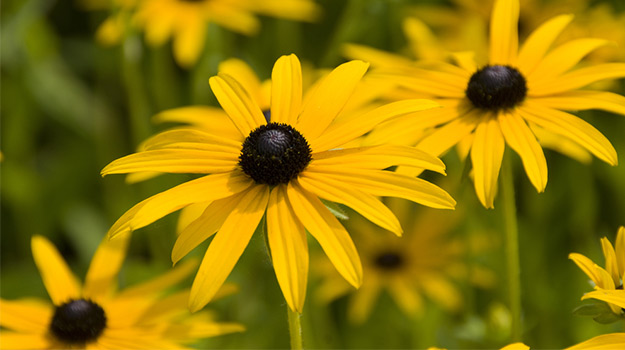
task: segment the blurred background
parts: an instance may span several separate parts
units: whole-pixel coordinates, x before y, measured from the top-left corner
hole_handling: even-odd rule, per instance
[[[1,2],[1,222],[0,291],[2,298],[47,297],[30,252],[30,237],[36,233],[52,239],[77,275],[83,278],[94,250],[115,220],[138,201],[190,178],[184,175],[168,175],[129,185],[123,176],[100,177],[100,170],[113,159],[132,153],[143,139],[172,125],[154,123],[151,116],[166,109],[190,105],[217,105],[207,82],[221,61],[234,56],[247,62],[262,79],[269,78],[272,65],[280,55],[294,53],[304,62],[318,68],[332,68],[346,60],[341,54],[344,43],[357,43],[396,53],[407,53],[407,41],[401,26],[407,16],[419,16],[450,50],[473,48],[486,38],[461,36],[457,19],[473,20],[485,29],[492,1],[448,0],[317,0],[323,14],[311,23],[260,16],[261,30],[254,36],[239,35],[212,23],[207,25],[206,45],[193,67],[181,67],[174,58],[170,41],[159,47],[148,46],[141,32],[130,32],[116,44],[105,45],[96,40],[97,29],[112,13],[114,7],[95,7],[95,1],[65,0],[5,0]],[[458,203],[454,224],[444,232],[464,252],[457,260],[466,267],[449,278],[461,299],[458,306],[448,309],[425,294],[419,313],[407,313],[386,291],[376,300],[367,319],[357,324],[348,318],[351,294],[325,300],[319,291],[328,278],[322,270],[324,257],[311,259],[311,275],[303,320],[305,348],[424,348],[430,346],[454,348],[498,348],[508,343],[510,321],[507,307],[500,205],[496,202],[494,211],[481,208],[455,151],[444,156],[448,177],[427,177],[449,191]],[[599,238],[607,236],[613,243],[618,226],[625,225],[625,166],[612,167],[595,159],[586,164],[545,149],[549,170],[549,183],[545,192],[538,195],[524,174],[518,156],[514,156],[519,225],[525,343],[536,348],[562,348],[604,333],[624,330],[624,323],[598,324],[590,318],[573,315],[583,293],[592,289],[583,273],[566,256],[576,251],[603,265]],[[289,343],[285,306],[261,235],[256,234],[228,280],[238,283],[241,292],[207,306],[218,311],[220,320],[241,322],[249,329],[245,333],[216,337],[195,345],[200,348],[286,348]],[[625,55],[625,3],[619,0],[606,1],[526,0],[522,2],[521,39],[544,20],[560,12],[574,12],[577,24],[564,33],[567,38],[591,35],[615,40],[617,44],[588,58],[592,60],[624,61]],[[135,232],[120,281],[122,287],[166,271],[171,266],[170,253],[174,242],[177,213]],[[575,113],[591,123],[611,141],[622,159],[625,155],[625,119],[619,115],[592,111]],[[487,272],[488,282],[474,284],[470,275],[474,265]],[[605,89],[624,94],[625,80],[610,83]],[[415,217],[430,217],[433,210],[415,207]],[[191,253],[202,257],[206,242]],[[418,255],[429,249],[423,246],[412,253]],[[311,250],[319,252],[319,246],[311,241]],[[392,235],[379,229],[379,236]]]

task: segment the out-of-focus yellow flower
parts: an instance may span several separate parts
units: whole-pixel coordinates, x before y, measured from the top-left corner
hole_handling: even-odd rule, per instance
[[[569,254],[569,258],[574,261],[577,265],[591,280],[594,284],[596,291],[585,294],[581,299],[587,299],[591,298],[606,301],[612,312],[617,315],[621,316],[625,307],[625,291],[623,291],[623,283],[625,276],[625,227],[619,227],[617,234],[615,248],[605,236],[601,240],[602,249],[605,259],[605,268],[600,267],[587,257],[577,253],[573,253]]]
[[[180,265],[171,271],[149,281],[118,291],[116,280],[127,250],[128,237],[110,241],[105,238],[94,255],[82,287],[52,243],[42,236],[33,236],[32,243],[33,257],[52,302],[30,298],[15,300],[0,299],[0,325],[5,329],[0,332],[0,343],[3,349],[48,349],[52,348],[127,349],[179,349],[202,338],[245,330],[240,324],[214,322],[210,313],[204,312],[191,315],[184,306],[189,293],[189,289],[164,296],[165,291],[188,276],[197,265],[197,261],[190,261]],[[226,287],[219,293],[223,295],[233,291],[232,285]]]
[[[406,230],[402,238],[392,236],[386,231],[355,215],[346,222],[346,226],[355,238],[356,245],[361,256],[364,276],[362,286],[356,291],[341,279],[324,257],[318,256],[313,266],[314,271],[322,280],[316,295],[323,304],[349,293],[348,316],[351,322],[361,323],[367,320],[381,293],[387,292],[403,312],[414,317],[421,314],[425,296],[446,310],[457,311],[462,307],[462,296],[455,283],[464,280],[483,287],[493,286],[495,278],[493,272],[474,264],[467,263],[471,249],[462,239],[451,235],[457,223],[459,212],[422,211],[415,215],[417,207],[404,200],[390,200],[386,202],[396,215]]]

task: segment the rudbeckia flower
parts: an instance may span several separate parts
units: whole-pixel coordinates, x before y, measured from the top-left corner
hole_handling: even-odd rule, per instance
[[[601,239],[602,248],[605,259],[605,269],[599,266],[583,255],[576,253],[569,254],[569,258],[574,261],[581,270],[588,276],[595,286],[596,291],[585,294],[581,299],[587,299],[591,298],[607,302],[613,313],[619,316],[624,316],[623,308],[625,308],[625,291],[623,291],[623,282],[625,279],[625,227],[619,227],[617,234],[615,248],[606,237]]]
[[[342,145],[365,134],[378,123],[401,115],[435,107],[436,103],[426,100],[406,100],[382,106],[364,114],[346,118],[337,117],[369,66],[364,62],[352,61],[339,66],[325,77],[307,97],[306,101],[302,101],[302,80],[300,63],[295,55],[279,57],[273,68],[271,102],[268,118],[235,78],[225,74],[212,77],[209,82],[216,97],[239,133],[234,137],[191,129],[169,130],[153,137],[143,151],[116,160],[103,169],[102,175],[148,171],[207,174],[142,201],[124,214],[108,232],[112,237],[143,227],[168,214],[195,203],[210,202],[200,217],[187,226],[180,234],[172,251],[172,259],[175,263],[196,246],[216,233],[207,250],[192,287],[189,306],[192,311],[198,310],[211,300],[238,260],[262,218],[266,215],[267,237],[278,282],[290,309],[301,312],[304,302],[309,263],[306,230],[317,240],[341,275],[356,288],[362,283],[362,266],[355,247],[348,233],[320,199],[347,205],[375,223],[399,235],[402,231],[396,216],[376,197],[381,196],[399,197],[436,208],[453,208],[455,202],[446,192],[425,180],[385,170],[394,165],[412,166],[444,172],[444,164],[437,158],[417,149],[399,146],[382,146],[336,149]]]
[[[240,324],[214,322],[207,312],[192,315],[182,306],[190,291],[185,290],[164,296],[163,292],[190,274],[197,263],[191,261],[176,268],[170,272],[143,283],[118,291],[116,280],[125,256],[128,241],[127,237],[111,241],[105,238],[96,251],[82,286],[51,242],[41,236],[34,236],[31,243],[34,260],[52,302],[31,298],[16,300],[0,299],[0,325],[4,328],[0,333],[0,343],[3,349],[57,349],[64,348],[111,349],[180,349],[203,338],[245,330]],[[228,293],[225,288],[220,293]]]
[[[441,155],[455,145],[462,145],[470,154],[473,170],[475,191],[482,204],[491,209],[497,192],[497,181],[506,144],[520,156],[527,175],[538,192],[544,191],[547,181],[547,163],[538,138],[545,134],[575,143],[595,156],[611,165],[617,165],[617,153],[607,138],[586,121],[565,111],[576,110],[600,109],[625,115],[625,97],[614,93],[579,89],[597,81],[625,76],[625,63],[608,63],[578,68],[574,68],[587,53],[610,43],[605,40],[584,38],[571,41],[549,50],[555,39],[572,19],[572,15],[562,15],[549,20],[532,33],[519,50],[517,28],[519,0],[496,0],[491,20],[489,62],[485,65],[478,66],[471,56],[465,53],[453,55],[457,65],[440,62],[428,68],[412,65],[401,67],[395,62],[386,66],[393,67],[394,73],[383,74],[385,79],[394,79],[405,89],[418,96],[434,99],[445,107],[433,113],[422,113],[419,118],[401,118],[387,123],[369,136],[395,135],[395,142],[409,142],[434,155]],[[415,135],[429,128],[433,130],[415,141]]]
[[[458,311],[462,304],[462,296],[455,282],[470,279],[472,283],[482,286],[492,285],[495,279],[493,272],[476,265],[472,266],[467,262],[469,249],[462,241],[451,236],[452,229],[457,223],[457,212],[452,213],[425,211],[415,215],[415,206],[405,200],[397,200],[391,203],[386,203],[394,212],[406,230],[402,238],[388,235],[384,230],[358,217],[351,217],[345,224],[354,237],[363,263],[364,276],[362,285],[357,291],[353,291],[348,284],[343,281],[322,257],[316,262],[313,270],[322,279],[316,295],[322,303],[329,302],[349,293],[348,314],[350,322],[361,323],[367,320],[381,293],[387,292],[403,312],[412,317],[419,316],[424,309],[424,296],[447,311]]]

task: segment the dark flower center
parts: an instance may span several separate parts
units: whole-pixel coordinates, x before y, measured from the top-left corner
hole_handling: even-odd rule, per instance
[[[54,313],[50,326],[50,331],[55,337],[64,342],[72,344],[80,344],[97,339],[103,331],[106,326],[107,319],[103,308],[90,300],[79,299],[70,301],[57,307]]]
[[[519,104],[525,99],[527,92],[526,80],[518,70],[510,66],[494,65],[489,65],[482,68],[475,72],[470,79],[465,94],[475,107],[494,111],[511,108]]]
[[[305,138],[296,130],[289,125],[281,123],[269,123],[252,131],[244,141],[239,159],[239,164],[244,172],[248,175],[257,183],[273,186],[287,183],[303,171],[312,159],[312,152]]]
[[[386,252],[377,256],[374,261],[376,266],[383,269],[388,270],[392,270],[401,267],[404,263],[402,256],[394,252]]]

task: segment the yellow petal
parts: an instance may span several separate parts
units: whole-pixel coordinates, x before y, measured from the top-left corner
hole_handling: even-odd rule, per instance
[[[403,231],[399,222],[395,215],[378,199],[374,196],[370,195],[343,183],[329,178],[322,173],[305,172],[297,179],[304,189],[324,199],[334,202],[343,204],[353,209],[377,225],[398,235],[402,235]]]
[[[267,237],[271,253],[273,265],[280,287],[289,307],[295,312],[302,313],[306,293],[309,259],[306,232],[303,225],[299,222],[293,209],[287,200],[286,185],[279,185],[272,190],[269,200],[267,211]]]
[[[612,165],[617,165],[617,152],[607,138],[591,125],[583,120],[571,114],[542,106],[538,103],[527,101],[523,107],[518,109],[521,116],[527,120],[540,126],[551,132],[561,135],[579,144],[600,159]]]
[[[610,43],[609,41],[602,39],[587,38],[569,41],[553,50],[538,64],[533,72],[527,76],[527,80],[538,81],[556,77],[572,68],[585,56],[596,49]]]
[[[543,192],[547,183],[548,173],[546,160],[542,149],[532,131],[521,117],[516,112],[510,113],[500,113],[498,116],[499,125],[506,142],[521,158],[527,175],[538,192]]]
[[[171,257],[173,263],[175,264],[192,250],[214,234],[222,226],[226,219],[242,198],[244,192],[236,195],[215,201],[206,207],[203,213],[194,221],[187,226],[179,235],[172,250]]]
[[[119,299],[140,298],[155,294],[160,293],[184,280],[188,276],[197,268],[199,260],[195,259],[188,259],[177,265],[173,268],[162,274],[161,274],[154,278],[126,288],[118,293],[116,298]]]
[[[343,64],[336,68],[321,81],[307,99],[297,123],[296,129],[302,133],[310,143],[320,136],[332,122],[345,105],[368,68],[369,64],[361,61],[354,60]]]
[[[346,118],[330,126],[319,138],[312,140],[308,139],[312,149],[316,152],[323,151],[344,145],[344,144],[357,138],[372,130],[377,125],[385,121],[407,114],[431,109],[440,106],[436,102],[420,99],[414,99],[412,100],[405,100],[387,104],[361,115],[354,115],[354,118]]]
[[[595,285],[598,285],[600,280],[600,276],[596,274],[594,267],[595,265],[593,261],[588,258],[580,254],[576,253],[570,253],[568,257],[593,281]]]
[[[296,55],[292,54],[287,56],[281,56],[276,62],[272,71],[271,113],[271,121],[278,123],[286,123],[290,125],[294,125],[297,119],[301,109],[302,97],[302,78],[301,65]]]
[[[139,10],[137,14],[135,20],[143,24],[144,23],[145,38],[148,44],[152,46],[160,46],[164,44],[168,38],[172,36],[174,31],[176,15],[160,15],[158,20],[148,20],[148,18],[157,14],[150,14],[149,11],[143,11]]]
[[[516,343],[510,344],[500,349],[503,350],[528,350],[531,348],[523,343],[518,342]]]
[[[614,282],[615,286],[621,285],[619,270],[617,260],[615,253],[614,248],[610,242],[605,236],[601,240],[602,249],[605,259],[605,268],[608,273],[612,278]]]
[[[213,202],[201,202],[193,204],[187,206],[180,211],[176,227],[176,232],[178,236],[187,226],[200,217],[208,205],[209,205]]]
[[[574,16],[566,14],[568,15],[560,15],[553,18],[544,23],[538,28],[531,33],[521,48],[519,54],[517,61],[517,65],[526,76],[529,76],[541,60],[554,41],[558,36],[571,21]]]
[[[414,315],[420,313],[423,307],[423,301],[420,294],[408,280],[400,278],[393,279],[388,287],[389,292],[395,301],[403,311],[410,315]]]
[[[0,340],[3,349],[12,349],[16,350],[27,349],[31,350],[34,349],[47,349],[54,346],[46,332],[34,333],[18,333],[2,330],[0,333]]]
[[[430,28],[422,21],[414,17],[408,17],[403,20],[402,27],[407,38],[414,57],[420,60],[438,60],[442,59],[444,55],[438,40]]]
[[[269,101],[262,93],[261,82],[256,74],[248,64],[241,60],[236,58],[230,58],[220,63],[217,70],[221,73],[227,74],[231,76],[243,86],[244,86],[254,100],[262,110],[267,110],[271,107]]]
[[[625,115],[625,97],[616,93],[597,91],[582,90],[580,91],[571,91],[552,96],[538,97],[532,98],[533,101],[543,106],[555,109],[573,111],[578,110],[599,109],[620,114]]]
[[[623,283],[625,283],[625,226],[620,226],[617,232],[615,247],[615,251],[617,262],[619,273]]]
[[[487,208],[492,208],[497,191],[497,182],[505,147],[505,142],[498,123],[496,119],[491,117],[486,117],[488,118],[477,126],[471,152],[471,158],[474,176],[474,187],[479,200]]]
[[[612,333],[610,334],[605,334],[594,337],[588,340],[573,346],[567,348],[564,350],[606,350],[621,349],[625,348],[625,333]]]
[[[344,57],[354,60],[361,60],[370,63],[372,67],[404,67],[406,66],[411,67],[414,63],[403,56],[387,52],[363,45],[353,44],[344,44],[342,50]]]
[[[458,66],[467,71],[472,72],[476,72],[478,69],[477,65],[475,61],[475,53],[471,51],[465,51],[463,52],[455,52],[451,53],[451,56]]]
[[[311,22],[317,20],[322,11],[321,7],[312,1],[292,0],[266,0],[258,2],[253,2],[253,9],[258,12],[264,14],[274,17],[285,18],[294,20]]]
[[[67,302],[71,299],[77,299],[81,297],[81,291],[80,282],[71,271],[58,251],[49,240],[42,236],[36,235],[31,238],[31,246],[34,260],[39,271],[44,284],[52,301],[57,306]]]
[[[226,139],[235,140],[242,142],[244,138],[240,133],[226,113],[220,108],[204,106],[189,106],[166,110],[159,113],[153,117],[153,121],[159,123],[168,122],[189,124],[195,126],[202,127],[204,132],[219,136]]]
[[[102,171],[102,175],[138,172],[156,172],[179,173],[196,173],[200,174],[219,173],[229,172],[236,168],[238,160],[238,153],[230,152],[222,152],[188,149],[160,149],[136,153],[117,159],[106,166]]]
[[[85,280],[83,292],[83,297],[92,299],[97,301],[106,296],[116,287],[116,281],[127,252],[127,248],[130,240],[130,235],[124,235],[118,239],[110,240],[107,236],[102,240],[95,253],[90,264]]]
[[[242,191],[251,186],[253,182],[242,172],[209,175],[187,182],[153,196],[137,204],[130,209],[121,217],[116,222],[109,230],[108,235],[111,237],[143,227],[165,216],[190,204],[204,202],[214,200],[231,196]]]
[[[519,0],[496,0],[491,17],[490,28],[490,47],[489,64],[511,64],[516,57],[518,48],[518,30],[519,8]]]
[[[49,327],[49,323],[53,314],[53,306],[39,301],[27,300],[8,300],[0,298],[0,325],[6,329],[23,332],[34,333],[46,333]],[[2,338],[2,344],[4,349],[4,338]]]
[[[210,302],[231,272],[248,243],[266,209],[269,196],[269,188],[265,186],[253,186],[241,199],[240,203],[231,213],[223,224],[208,248],[192,286],[189,302],[189,308],[192,312],[196,312]]]
[[[478,122],[477,118],[480,114],[479,110],[475,109],[463,115],[458,115],[458,119],[454,120],[443,126],[437,129],[427,136],[416,145],[417,148],[436,156],[440,156],[473,132],[476,127]]]
[[[174,55],[178,63],[183,67],[189,68],[193,66],[199,58],[205,43],[207,24],[200,16],[187,16],[184,25],[178,26],[178,30],[174,37],[173,44]]]
[[[431,98],[447,98],[460,99],[465,97],[465,92],[468,82],[468,77],[451,74],[447,72],[440,72],[431,70],[415,69],[408,74],[399,75],[397,74],[385,74],[379,73],[376,77],[392,79],[400,86],[409,90],[422,94],[426,97]]]
[[[209,127],[201,130],[188,128],[168,130],[157,134],[141,144],[141,150],[178,149],[189,149],[222,152],[227,152],[236,153],[240,151],[242,143],[239,139],[233,139],[212,133],[209,133]],[[223,118],[214,121],[220,123],[228,123],[234,131],[234,126],[224,113]]]
[[[528,96],[542,96],[570,91],[577,89],[598,81],[609,79],[621,78],[625,77],[625,63],[606,63],[583,68],[580,68],[564,74],[556,78],[552,79],[535,82],[531,80],[528,83]]]
[[[381,291],[379,282],[373,282],[362,286],[358,291],[354,292],[352,297],[350,298],[348,306],[348,318],[352,323],[361,324],[366,321],[375,305],[378,297]],[[369,274],[366,278],[370,278]]]
[[[581,300],[591,299],[595,299],[603,301],[617,306],[620,308],[625,308],[625,291],[621,290],[615,290],[599,289],[594,291],[586,293],[582,296]]]
[[[436,301],[440,305],[449,310],[458,310],[462,304],[462,296],[453,284],[441,275],[433,274],[423,280],[421,286],[428,297]]]
[[[362,266],[357,251],[351,238],[348,233],[339,222],[322,203],[319,199],[302,188],[297,181],[291,181],[288,186],[287,191],[288,201],[296,214],[299,220],[316,240],[319,242],[325,253],[341,275],[353,286],[358,287],[362,282]]]
[[[252,99],[243,86],[230,76],[225,74],[219,74],[218,76],[210,77],[209,82],[212,90],[219,102],[241,134],[244,138],[248,136],[250,132],[262,125],[266,124],[266,121],[259,106]]]
[[[564,155],[574,159],[584,164],[589,164],[592,160],[592,155],[584,148],[570,139],[546,130],[543,128],[532,123],[529,123],[529,126],[543,148],[547,148],[559,152]]]

